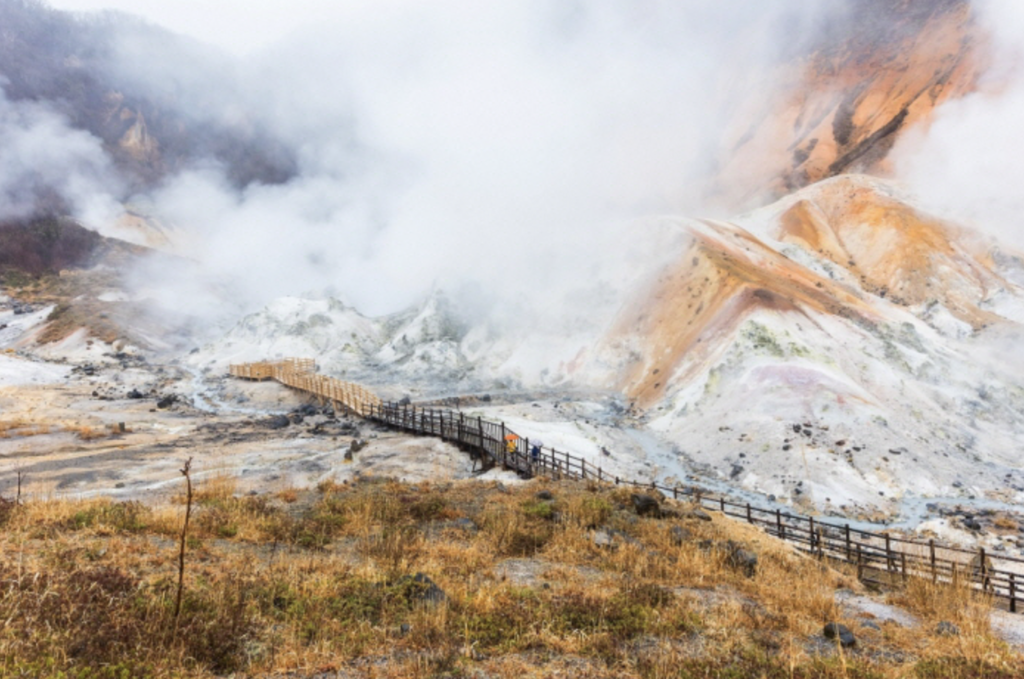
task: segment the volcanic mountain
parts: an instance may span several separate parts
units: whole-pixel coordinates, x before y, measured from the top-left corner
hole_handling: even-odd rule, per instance
[[[1020,286],[1021,257],[913,207],[892,185],[868,176],[845,175],[805,188],[776,203],[728,222],[678,221],[688,243],[680,255],[627,303],[593,359],[610,386],[623,391],[648,425],[678,443],[684,453],[751,487],[825,504],[912,492],[942,493],[973,484],[978,493],[1004,488],[1007,475],[1016,478],[1016,443],[1023,434],[1020,415],[1024,406],[1024,376],[997,358],[1022,331],[1024,291]]]
[[[740,97],[730,90],[723,116],[729,122],[719,144],[717,174],[709,195],[728,205],[760,205],[825,178],[848,172],[888,173],[887,155],[901,132],[918,124],[927,124],[936,107],[974,91],[988,61],[985,39],[968,0],[939,0],[924,2],[877,0],[856,0],[845,5],[847,11],[834,17],[803,50],[798,48],[757,78],[787,85],[769,90],[740,81],[734,88],[749,87],[750,93]]]

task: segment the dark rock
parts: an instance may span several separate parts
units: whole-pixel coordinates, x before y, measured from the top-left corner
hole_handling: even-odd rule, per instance
[[[452,523],[452,525],[467,532],[474,533],[478,530],[477,524],[471,519],[463,517],[464,518],[455,519]]]
[[[411,631],[411,625],[407,623],[403,623],[399,628],[399,632],[400,636],[404,636],[408,635]]]
[[[958,626],[948,621],[940,621],[936,627],[936,633],[940,636],[959,636],[960,632]]]
[[[306,404],[292,411],[303,416],[310,417],[319,414],[319,409],[315,406],[311,404]]]
[[[744,469],[742,465],[736,464],[734,463],[731,468],[730,475],[730,479],[736,479],[739,475],[743,473]]]
[[[800,433],[802,428],[800,424],[793,424],[792,427],[794,433]]]
[[[350,446],[351,453],[355,453],[359,452],[367,446],[367,442],[363,439],[354,439]]]
[[[351,447],[345,449],[343,457],[344,461],[351,462],[353,459],[353,453]]]
[[[296,425],[300,424],[304,421],[304,417],[302,414],[293,412],[287,416],[291,423]]]
[[[444,603],[448,598],[445,592],[425,574],[421,573],[417,573],[412,576],[404,576],[395,584],[405,589],[406,595],[410,600],[420,601],[432,604],[437,604]]]
[[[157,409],[165,409],[169,408],[173,405],[178,401],[178,395],[173,394],[162,397],[157,403]]]
[[[263,424],[268,428],[274,430],[282,429],[288,427],[291,423],[288,417],[281,415],[273,415],[264,420]]]
[[[976,519],[970,518],[965,518],[963,521],[963,526],[969,530],[976,531],[981,531],[983,527]]]
[[[906,448],[901,447],[899,448],[892,448],[888,450],[889,453],[895,455],[900,455],[908,452]]]
[[[397,403],[398,406],[407,406],[411,404],[411,399],[409,395],[404,395]]]
[[[753,577],[756,573],[758,562],[758,556],[751,551],[743,548],[735,543],[730,542],[726,544],[728,549],[726,561],[732,568],[743,571],[746,577]]]
[[[861,624],[864,628],[871,629],[877,631],[881,631],[881,627],[878,624],[871,621],[865,621]]]
[[[131,399],[136,400],[144,398],[144,395],[136,389],[133,389],[127,393],[127,398]]]
[[[644,494],[631,494],[631,500],[634,508],[637,514],[641,516],[646,516],[661,517],[660,505],[658,499]]]
[[[856,639],[852,632],[845,626],[834,622],[830,622],[825,625],[823,631],[823,635],[829,639],[838,639],[841,646],[845,648],[849,648],[856,645]]]
[[[683,544],[691,539],[692,535],[690,531],[680,526],[672,526],[669,532],[673,546],[682,546]]]
[[[710,515],[701,509],[699,508],[693,508],[683,512],[682,516],[685,518],[710,522],[712,520]]]
[[[542,490],[535,495],[536,499],[544,501],[552,501],[555,499],[553,494],[548,490]]]
[[[490,394],[485,394],[481,396],[480,397],[480,401],[485,402],[491,402],[492,398]]]

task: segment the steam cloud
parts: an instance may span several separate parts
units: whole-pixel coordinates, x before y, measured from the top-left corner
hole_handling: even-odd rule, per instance
[[[735,98],[751,94],[743,88],[775,86],[767,77],[781,49],[846,7],[804,0],[758,3],[737,0],[552,2],[548,0],[490,3],[455,0],[432,4],[387,2],[342,7],[291,39],[238,61],[213,64],[194,57],[173,61],[161,51],[155,58],[153,41],[126,38],[117,46],[120,75],[162,100],[173,99],[197,120],[228,119],[268,129],[296,152],[299,174],[286,184],[235,188],[214,163],[187,168],[144,199],[162,219],[182,229],[186,255],[199,261],[201,274],[164,280],[151,268],[143,273],[151,287],[165,287],[194,307],[209,298],[215,282],[244,306],[256,306],[277,295],[329,289],[368,313],[389,313],[413,303],[433,287],[471,292],[483,307],[500,302],[538,311],[560,294],[632,274],[640,260],[664,254],[646,249],[631,220],[647,214],[707,212],[700,200],[712,168],[722,118]],[[103,195],[108,169],[94,142],[75,137],[81,148],[64,183],[83,195]],[[231,92],[242,108],[221,105],[211,93]]]
[[[1024,248],[1024,196],[1020,189],[1020,178],[1024,176],[1024,70],[1024,50],[1019,39],[1024,33],[1024,5],[1013,0],[975,0],[974,5],[978,20],[991,37],[993,63],[975,94],[943,104],[929,127],[903,136],[892,152],[897,173],[930,209],[941,211],[954,220],[970,224],[1018,248]]]
[[[0,90],[0,178],[0,220],[20,219],[32,215],[42,201],[60,199],[87,224],[101,228],[119,210],[110,190],[116,195],[117,178],[99,140],[86,132],[72,128],[62,116],[40,103],[9,101],[4,92]],[[5,84],[0,78],[0,88]]]

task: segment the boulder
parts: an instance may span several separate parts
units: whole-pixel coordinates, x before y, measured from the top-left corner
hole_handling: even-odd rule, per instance
[[[669,532],[672,543],[675,546],[681,546],[690,540],[692,536],[691,532],[688,530],[679,526],[672,526]]]
[[[637,514],[641,516],[652,516],[657,518],[661,516],[660,504],[657,499],[648,495],[640,494],[631,494],[631,500],[634,508]]]
[[[824,626],[823,635],[828,639],[837,639],[843,648],[849,648],[856,645],[856,639],[852,632],[845,626],[834,622],[829,622]]]
[[[438,604],[446,602],[448,598],[445,592],[425,574],[419,572],[412,576],[406,575],[399,579],[397,586],[404,589],[407,597],[411,600],[424,602],[431,604]]]
[[[268,428],[274,430],[282,429],[288,427],[291,423],[288,417],[283,415],[273,415],[264,420],[263,424]]]
[[[730,567],[741,571],[748,577],[753,577],[756,573],[758,562],[758,558],[757,554],[744,548],[737,544],[730,541],[726,545],[727,554],[726,561]]]
[[[957,625],[948,621],[940,621],[936,627],[936,634],[940,636],[959,636],[960,631]]]
[[[682,517],[685,518],[698,520],[710,522],[712,519],[710,515],[700,508],[693,508],[682,513]]]
[[[542,501],[552,501],[555,499],[553,493],[548,490],[542,490],[535,495],[535,498]]]

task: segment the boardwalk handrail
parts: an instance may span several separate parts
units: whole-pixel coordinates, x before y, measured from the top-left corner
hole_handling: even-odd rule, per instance
[[[471,449],[494,464],[531,478],[538,475],[613,483],[656,492],[675,499],[687,499],[703,507],[763,528],[767,533],[796,544],[798,549],[822,559],[826,558],[856,565],[859,578],[878,583],[892,583],[915,576],[948,583],[968,581],[971,586],[1007,603],[1010,612],[1017,612],[1019,599],[1017,576],[1024,576],[1024,559],[986,552],[983,547],[975,551],[940,545],[930,538],[927,542],[856,529],[852,526],[734,501],[692,486],[668,486],[623,479],[605,472],[601,466],[553,448],[531,445],[529,439],[513,432],[502,422],[493,422],[448,409],[426,408],[407,403],[385,402],[363,386],[316,373],[314,360],[290,358],[278,361],[230,365],[230,375],[253,380],[272,379],[315,396],[322,402],[387,426],[421,435],[436,436]]]

